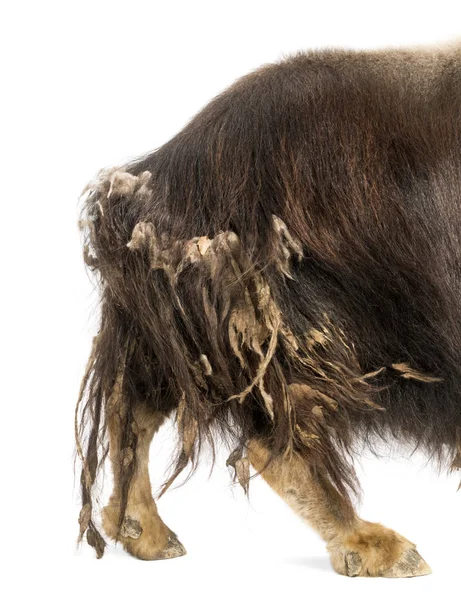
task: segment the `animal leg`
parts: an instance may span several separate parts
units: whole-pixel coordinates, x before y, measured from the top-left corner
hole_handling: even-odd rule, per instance
[[[267,447],[259,440],[254,439],[249,442],[248,456],[251,463],[267,482],[303,520],[307,521],[320,535],[326,543],[333,568],[342,575],[355,576],[410,577],[428,574],[432,571],[416,550],[416,546],[399,534],[379,524],[365,521],[357,516],[351,503],[340,494],[325,477],[318,473],[312,473],[305,461],[295,453],[288,457],[276,458],[264,468],[268,462],[269,454]]]
[[[128,501],[125,517],[119,531],[120,502],[122,481],[121,470],[126,467],[126,461],[130,461],[131,457],[122,451],[122,435],[119,415],[115,414],[111,415],[108,422],[110,446],[110,455],[114,477],[114,489],[108,505],[103,509],[103,527],[108,536],[121,542],[125,550],[137,558],[148,560],[172,558],[184,555],[186,551],[174,532],[169,529],[159,516],[152,494],[148,469],[149,449],[152,438],[164,420],[164,415],[150,410],[143,406],[137,405],[133,411],[133,417],[137,433],[135,470],[131,482],[128,495]]]

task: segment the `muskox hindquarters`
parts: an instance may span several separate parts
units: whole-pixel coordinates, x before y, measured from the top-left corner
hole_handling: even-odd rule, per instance
[[[95,520],[94,499],[98,471],[109,453],[115,486],[101,519],[105,533],[137,558],[151,560],[184,555],[184,546],[159,517],[152,493],[148,470],[149,445],[157,429],[169,416],[175,419],[179,441],[172,471],[162,488],[163,494],[185,467],[196,467],[202,448],[220,439],[230,447],[229,463],[246,492],[250,482],[250,465],[326,542],[334,570],[345,575],[408,577],[431,572],[410,541],[381,525],[360,520],[351,500],[358,485],[351,461],[355,440],[391,435],[426,449],[429,454],[458,467],[461,430],[458,314],[460,213],[443,203],[460,191],[461,156],[450,150],[459,146],[459,107],[442,85],[444,66],[460,59],[458,49],[424,55],[332,52],[303,54],[245,77],[212,102],[183,131],[157,151],[122,168],[104,170],[87,188],[82,226],[86,234],[85,261],[97,276],[101,298],[101,320],[78,400],[77,445],[82,462],[80,532],[102,557],[105,543]],[[445,158],[444,190],[434,165],[439,154]],[[437,111],[443,111],[443,137],[435,127],[442,122]],[[426,99],[416,92],[425,80]],[[430,85],[439,69],[438,87]]]

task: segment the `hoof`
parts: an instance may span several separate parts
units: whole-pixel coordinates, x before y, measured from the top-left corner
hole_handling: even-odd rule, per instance
[[[382,576],[391,578],[410,577],[421,576],[431,574],[432,570],[429,566],[416,550],[415,548],[411,548],[406,550],[396,564],[386,571],[383,572]]]
[[[374,575],[389,578],[406,578],[427,575],[432,573],[431,568],[414,548],[409,548],[393,566],[388,569]],[[363,562],[360,556],[357,552],[347,552],[344,557],[345,567],[345,575],[352,577],[361,576],[373,576],[368,572],[363,572]]]
[[[153,558],[153,560],[158,560],[174,558],[182,556],[187,553],[185,548],[176,535],[172,531],[170,536],[169,536],[167,545],[165,549],[161,551],[158,555]]]
[[[330,543],[328,547],[333,568],[339,573],[348,576],[399,578],[427,575],[431,573],[431,569],[416,550],[415,545],[395,532],[378,524],[361,522],[357,529],[343,538]]]
[[[187,553],[185,548],[174,533],[170,531],[165,540],[160,543],[145,534],[141,534],[139,538],[135,540],[121,537],[120,539],[126,551],[138,559],[151,561],[158,560],[165,560],[183,556]]]
[[[354,577],[358,576],[362,570],[363,564],[360,555],[356,552],[349,552],[344,555],[345,569],[345,573],[347,576]]]

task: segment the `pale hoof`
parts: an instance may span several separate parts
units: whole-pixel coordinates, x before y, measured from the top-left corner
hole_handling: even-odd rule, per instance
[[[431,574],[432,570],[420,555],[413,547],[404,552],[402,556],[396,564],[382,574],[383,577],[393,578],[397,578],[421,576]]]
[[[363,564],[359,554],[356,552],[349,552],[344,556],[345,566],[345,574],[351,577],[355,577],[359,575],[362,569]]]
[[[185,548],[176,535],[172,532],[168,539],[168,543],[165,549],[160,552],[153,560],[158,560],[174,558],[182,556],[187,553]]]

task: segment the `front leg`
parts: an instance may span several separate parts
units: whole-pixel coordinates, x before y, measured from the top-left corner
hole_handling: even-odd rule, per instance
[[[305,460],[295,453],[286,458],[278,457],[268,464],[269,452],[266,445],[260,439],[253,439],[248,446],[248,457],[253,466],[273,489],[278,493],[297,514],[317,531],[326,543],[333,568],[340,574],[351,576],[410,577],[432,573],[430,568],[416,550],[416,546],[401,535],[379,524],[365,521],[357,516],[351,503],[337,492],[330,482],[319,473],[313,474]]]

